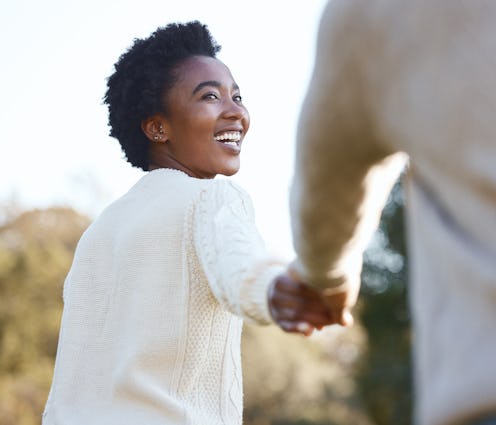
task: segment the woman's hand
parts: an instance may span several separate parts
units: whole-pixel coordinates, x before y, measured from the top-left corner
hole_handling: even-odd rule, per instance
[[[324,326],[340,322],[334,320],[333,315],[325,296],[319,289],[314,288],[295,279],[288,273],[283,273],[275,278],[269,289],[268,298],[269,307],[271,315],[274,320],[284,331],[289,332],[300,333],[307,336],[311,335],[314,329],[320,329]]]

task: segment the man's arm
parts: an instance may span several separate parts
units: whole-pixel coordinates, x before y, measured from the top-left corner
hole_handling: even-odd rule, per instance
[[[367,61],[367,26],[362,7],[366,7],[366,2],[349,0],[343,1],[335,0],[329,3],[324,12],[320,26],[314,71],[300,117],[297,138],[297,148],[294,177],[291,190],[291,216],[295,249],[298,257],[291,269],[304,281],[326,290],[332,295],[328,300],[337,310],[354,304],[359,287],[363,252],[378,224],[381,212],[390,191],[406,162],[406,156],[383,144],[377,135],[374,111],[368,94]]]

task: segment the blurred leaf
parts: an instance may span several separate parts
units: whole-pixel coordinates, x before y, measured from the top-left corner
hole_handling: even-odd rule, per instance
[[[76,244],[89,222],[87,218],[70,209],[58,208],[51,208],[44,210],[33,210],[12,217],[0,227],[0,424],[5,425],[26,425],[39,424],[42,411],[47,397],[53,371],[53,364],[56,351],[62,306],[62,285],[71,263]]]
[[[411,342],[410,317],[407,298],[407,257],[403,206],[404,200],[402,185],[398,182],[391,193],[388,203],[382,215],[378,236],[365,255],[362,277],[363,284],[360,299],[360,315],[367,332],[369,343],[361,361],[356,378],[359,391],[370,416],[377,425],[410,425],[412,421]]]
[[[361,299],[356,311],[358,322],[352,329],[331,327],[308,338],[285,334],[274,326],[265,328],[246,326],[243,338],[243,368],[245,391],[245,425],[406,425],[411,423],[410,321],[406,299],[406,283],[407,263],[402,211],[403,201],[401,186],[396,185],[382,216],[380,229],[365,257]],[[62,285],[71,263],[76,244],[89,222],[88,218],[70,209],[51,208],[15,214],[2,214],[8,218],[0,228],[0,425],[37,425],[50,388],[62,308]]]

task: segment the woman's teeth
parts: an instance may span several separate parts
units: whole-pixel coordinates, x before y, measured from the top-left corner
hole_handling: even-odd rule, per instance
[[[237,146],[237,145],[241,138],[241,133],[239,132],[227,132],[229,133],[224,133],[220,135],[214,137],[215,140],[223,143],[235,146]]]

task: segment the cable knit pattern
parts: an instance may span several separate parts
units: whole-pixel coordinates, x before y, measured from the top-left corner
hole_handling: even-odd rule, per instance
[[[53,382],[43,418],[43,425],[67,424],[74,425],[129,425],[144,424],[233,425],[242,423],[242,382],[240,344],[242,317],[257,323],[267,323],[271,320],[267,310],[267,288],[275,274],[283,268],[271,262],[256,229],[250,198],[239,188],[228,181],[195,179],[175,170],[160,169],[148,173],[129,192],[106,209],[88,229],[79,242],[72,267],[64,286],[64,310]]]
[[[255,322],[271,323],[266,299],[267,283],[284,270],[281,264],[267,260],[268,256],[263,242],[256,229],[252,204],[246,193],[239,187],[228,181],[223,181],[206,191],[201,192],[197,207],[195,223],[195,241],[202,265],[212,289],[217,298],[226,309],[237,315],[246,317]],[[238,299],[249,300],[245,303],[236,303]]]

